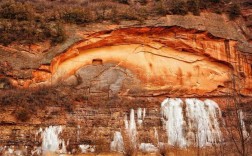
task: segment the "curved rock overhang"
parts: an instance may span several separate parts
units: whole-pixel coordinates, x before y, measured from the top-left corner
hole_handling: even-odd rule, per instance
[[[231,76],[232,73],[243,75],[244,79],[242,93],[247,95],[251,94],[251,67],[246,58],[236,50],[236,41],[217,38],[206,32],[185,29],[177,27],[146,27],[142,28],[126,28],[110,31],[105,31],[94,33],[71,47],[66,51],[55,57],[50,64],[50,73],[34,72],[34,78],[33,82],[42,82],[46,84],[52,85],[60,83],[66,84],[74,76],[76,80],[78,77],[84,77],[94,71],[88,70],[81,76],[77,74],[79,70],[86,67],[93,66],[97,67],[109,65],[104,70],[100,69],[96,76],[89,79],[100,77],[106,70],[117,70],[125,74],[128,79],[126,84],[120,84],[120,90],[118,93],[126,95],[132,93],[136,93],[146,95],[166,95],[179,96],[183,95],[192,96],[224,95],[229,92]],[[104,86],[111,86],[118,78],[111,78],[111,73],[99,78],[99,80],[105,78],[112,82]],[[122,81],[126,80],[125,76],[124,77]]]

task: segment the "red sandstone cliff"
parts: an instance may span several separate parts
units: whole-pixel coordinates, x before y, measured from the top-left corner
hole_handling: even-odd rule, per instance
[[[247,113],[251,111],[249,102],[252,91],[252,62],[250,30],[244,26],[244,20],[229,21],[225,16],[207,13],[203,13],[198,17],[190,15],[182,16],[176,16],[172,15],[155,19],[150,19],[141,24],[127,21],[122,21],[120,25],[102,24],[91,24],[83,28],[75,26],[65,26],[70,36],[65,43],[52,47],[47,43],[40,44],[29,47],[12,45],[8,47],[0,46],[0,53],[1,76],[0,78],[1,98],[5,106],[0,112],[0,145],[20,147],[25,147],[28,152],[41,144],[41,140],[36,140],[38,128],[50,125],[64,125],[65,129],[62,137],[71,141],[67,147],[69,151],[77,149],[79,144],[90,144],[96,146],[98,151],[108,151],[114,131],[124,131],[124,118],[130,114],[130,109],[147,108],[147,113],[143,125],[138,127],[139,141],[157,143],[154,128],[159,134],[160,141],[167,142],[167,137],[160,120],[160,103],[167,97],[197,97],[202,99],[209,98],[215,100],[223,111],[223,117],[225,117],[229,98],[225,97],[233,92],[233,76],[237,79],[236,84],[241,94],[245,97],[242,102],[246,104],[243,108]],[[11,85],[22,89],[8,91]],[[49,89],[40,89],[40,87],[48,85]],[[30,88],[37,88],[34,90],[25,90]],[[246,120],[251,118],[248,114]],[[228,148],[228,153],[233,151]]]
[[[140,25],[127,22],[120,25],[90,25],[83,29],[70,27],[69,31],[74,38],[70,38],[65,44],[52,48],[34,47],[31,49],[41,51],[41,53],[21,51],[11,48],[2,47],[1,55],[2,55],[1,65],[6,69],[8,67],[9,71],[4,73],[3,77],[7,76],[11,78],[13,85],[17,86],[30,87],[44,85],[54,85],[63,81],[67,85],[76,85],[81,87],[81,83],[76,80],[84,81],[85,85],[97,91],[111,90],[122,95],[129,95],[134,92],[146,96],[160,95],[179,96],[198,96],[223,95],[228,93],[231,83],[231,75],[234,74],[242,79],[239,83],[242,85],[241,94],[251,96],[251,67],[252,61],[250,53],[251,47],[248,36],[242,32],[250,32],[241,22],[233,21],[229,21],[224,16],[207,13],[203,13],[200,17],[191,15],[183,16],[171,15],[157,19],[151,19]]]

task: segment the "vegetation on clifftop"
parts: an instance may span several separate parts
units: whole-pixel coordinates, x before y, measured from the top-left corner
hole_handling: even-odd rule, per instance
[[[118,23],[123,20],[136,20],[142,22],[150,16],[161,16],[169,14],[175,14],[184,15],[191,13],[198,16],[202,10],[207,10],[211,12],[222,13],[227,12],[229,16],[232,20],[240,15],[240,8],[238,4],[230,3],[231,0],[149,0],[106,0],[108,1],[102,0],[55,0],[51,1],[47,0],[13,0],[3,1],[0,1],[0,44],[7,45],[13,42],[18,42],[24,44],[31,44],[47,40],[51,40],[52,44],[62,43],[66,37],[64,29],[64,24],[76,24],[84,26],[87,24],[96,22],[107,21]]]

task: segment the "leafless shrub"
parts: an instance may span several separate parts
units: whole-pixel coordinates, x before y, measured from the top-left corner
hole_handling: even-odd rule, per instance
[[[28,119],[37,113],[37,112],[45,107],[53,105],[54,106],[58,106],[63,107],[66,112],[70,113],[75,109],[73,104],[71,98],[64,96],[66,95],[61,95],[61,93],[56,89],[58,88],[41,88],[37,90],[27,90],[15,89],[9,90],[2,94],[0,94],[0,106],[6,108],[10,107],[14,107],[16,108],[13,113],[15,114],[13,114],[17,119],[18,120],[24,122],[30,120]]]

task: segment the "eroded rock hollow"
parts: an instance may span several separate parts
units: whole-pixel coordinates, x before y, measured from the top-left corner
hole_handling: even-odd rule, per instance
[[[45,77],[41,77],[42,74],[36,73],[34,79],[49,85],[60,83],[68,85],[78,85],[78,87],[89,87],[91,92],[111,91],[112,94],[116,93],[124,95],[129,95],[132,91],[136,96],[137,90],[142,94],[148,96],[162,94],[177,96],[190,96],[223,95],[228,92],[231,84],[231,74],[238,74],[244,77],[243,84],[244,85],[241,91],[244,95],[251,95],[251,65],[250,58],[236,49],[237,41],[214,37],[209,33],[201,31],[191,30],[187,30],[177,27],[170,28],[164,27],[128,28],[111,31],[100,32],[90,35],[90,38],[74,45],[65,52],[54,58],[49,68],[50,73]]]

